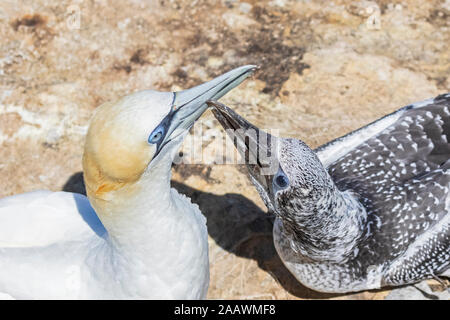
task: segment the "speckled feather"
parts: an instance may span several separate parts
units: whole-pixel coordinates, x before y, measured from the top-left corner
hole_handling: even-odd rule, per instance
[[[396,285],[414,282],[443,273],[449,267],[450,261],[450,194],[449,190],[450,184],[450,95],[441,95],[425,104],[411,105],[403,108],[396,112],[398,119],[379,133],[372,136],[352,149],[328,166],[327,170],[340,191],[351,190],[366,209],[367,219],[363,236],[357,246],[359,255],[347,263],[356,278],[365,278],[371,266],[382,266],[382,276],[381,285]]]
[[[407,106],[364,127],[313,150],[300,140],[259,134],[256,138],[247,137],[259,147],[252,150],[245,134],[230,134],[242,155],[254,155],[269,151],[269,146],[276,151],[276,157],[271,157],[269,165],[278,169],[269,174],[262,173],[263,165],[245,158],[250,177],[270,212],[275,213],[274,233],[274,245],[284,264],[302,284],[317,291],[341,293],[373,289],[388,285],[403,285],[438,276],[449,274],[450,234],[450,159],[450,93]],[[215,107],[214,114],[225,129],[260,130],[226,106],[219,103],[210,103]],[[264,136],[270,137],[266,142]]]

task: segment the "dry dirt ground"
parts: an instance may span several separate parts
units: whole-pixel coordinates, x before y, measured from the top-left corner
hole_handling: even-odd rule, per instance
[[[256,64],[262,66],[255,76],[221,99],[259,127],[278,129],[281,135],[297,137],[314,147],[368,123],[404,105],[450,91],[450,0],[306,1],[276,0],[272,1],[238,0],[149,1],[75,0],[70,1],[24,0],[2,0],[0,5],[0,197],[38,189],[63,190],[83,192],[81,158],[88,121],[96,106],[140,89],[177,90],[201,83],[239,65]],[[290,299],[304,298],[383,299],[388,290],[344,295],[325,295],[310,290],[298,284],[284,267],[274,251],[271,232],[272,220],[241,167],[236,165],[213,165],[206,163],[193,165],[174,165],[173,186],[188,195],[198,204],[208,219],[211,273],[209,298],[229,299],[233,298]],[[196,127],[203,130],[205,159],[215,151],[207,146],[221,130],[211,113],[207,112]],[[183,157],[195,151],[190,144],[183,148]]]

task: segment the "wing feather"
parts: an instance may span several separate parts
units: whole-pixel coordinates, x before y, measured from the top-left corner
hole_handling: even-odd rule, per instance
[[[315,151],[325,167],[329,166],[336,161],[340,161],[345,155],[352,151],[361,147],[365,142],[379,136],[383,132],[387,133],[392,132],[388,139],[406,139],[402,134],[407,127],[409,132],[418,138],[425,133],[429,134],[441,148],[439,150],[444,153],[450,150],[448,143],[448,135],[442,136],[438,136],[441,130],[447,132],[450,130],[450,123],[448,122],[450,101],[450,93],[438,96],[433,99],[429,99],[406,106],[363,127],[318,147]],[[420,147],[427,148],[428,143],[421,141]],[[412,121],[417,118],[420,121]]]
[[[392,267],[386,266],[386,283],[391,284],[413,281],[434,273],[441,273],[448,265],[448,256],[450,252],[450,230],[448,226],[450,189],[450,93],[405,107],[382,119],[319,148],[315,150],[340,190],[352,190],[366,209],[368,217],[365,241],[359,249],[360,255],[364,255],[366,264],[378,265],[388,261],[398,261]]]
[[[91,236],[95,233],[99,236],[103,236],[106,232],[103,226],[84,195],[66,192],[35,191],[0,199],[0,247],[25,247],[44,246],[64,240],[74,240],[80,237]]]

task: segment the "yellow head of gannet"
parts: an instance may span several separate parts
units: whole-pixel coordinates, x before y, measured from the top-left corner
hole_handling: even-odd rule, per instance
[[[94,207],[103,201],[109,201],[118,196],[117,192],[129,196],[142,191],[143,183],[150,178],[158,179],[155,167],[161,169],[161,165],[168,172],[172,161],[161,160],[172,160],[185,135],[189,129],[207,108],[206,101],[219,98],[239,84],[254,70],[255,66],[250,65],[235,69],[206,83],[190,89],[178,92],[161,92],[150,90],[140,91],[124,97],[115,103],[106,103],[98,107],[91,120],[86,139],[83,160],[84,177],[87,189],[87,193]],[[102,215],[101,209],[97,214]]]

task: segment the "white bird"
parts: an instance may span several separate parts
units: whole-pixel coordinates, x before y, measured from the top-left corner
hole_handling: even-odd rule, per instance
[[[192,299],[205,298],[209,283],[209,269],[206,219],[190,199],[170,187],[171,163],[188,130],[207,108],[205,102],[210,99],[218,99],[240,83],[253,72],[255,66],[245,66],[233,70],[213,80],[188,90],[177,92],[140,91],[125,97],[114,103],[107,103],[97,108],[91,120],[86,139],[83,160],[84,177],[88,196],[65,192],[37,191],[0,199],[0,296],[4,298],[25,299]]]

